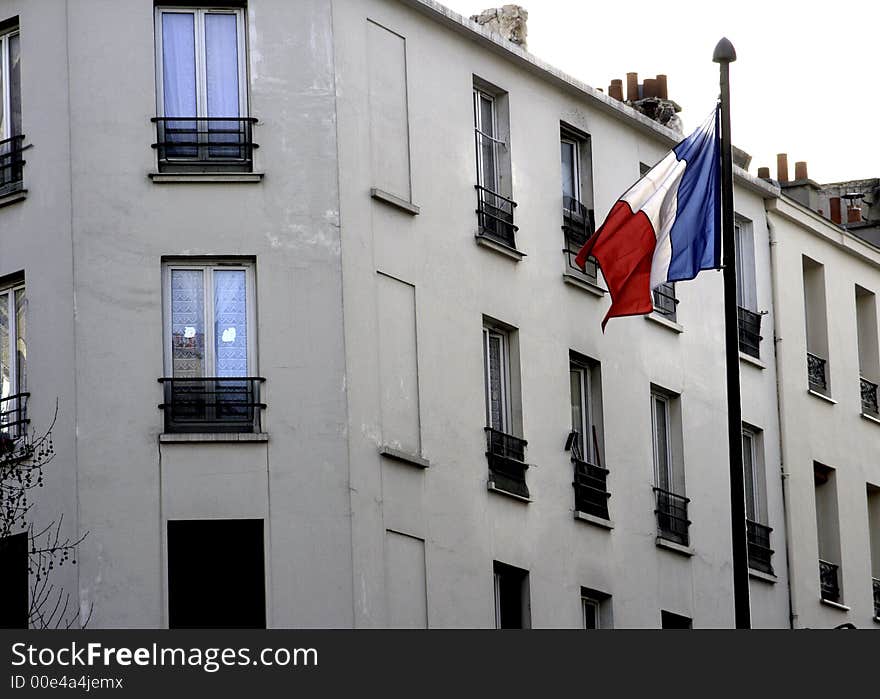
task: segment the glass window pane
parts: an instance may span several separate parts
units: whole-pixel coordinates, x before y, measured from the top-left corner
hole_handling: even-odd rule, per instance
[[[746,515],[749,520],[756,521],[756,505],[754,474],[753,443],[753,437],[749,434],[743,432],[742,439],[743,463],[745,486]]]
[[[586,443],[586,431],[584,423],[582,387],[582,372],[578,369],[570,369],[571,403],[572,429],[578,433],[577,445],[578,451],[578,458],[584,458],[584,447]]]
[[[216,377],[236,377],[248,375],[247,333],[247,307],[246,274],[244,270],[215,270],[213,274],[214,284],[214,337],[216,364]]]
[[[654,398],[655,412],[655,432],[657,465],[658,487],[664,490],[671,491],[671,485],[669,475],[669,470],[668,431],[666,405],[665,401],[657,397]]]
[[[15,326],[16,348],[16,358],[17,366],[15,393],[25,392],[27,389],[27,349],[26,345],[27,329],[27,301],[24,289],[19,289],[15,291]]]
[[[205,308],[203,272],[199,270],[171,270],[171,331],[172,377],[201,377],[206,375],[204,324]]]
[[[577,199],[577,195],[575,183],[576,174],[575,171],[575,149],[574,144],[570,142],[562,141],[561,146],[562,186],[563,196],[573,199]]]
[[[21,116],[20,52],[20,38],[17,33],[9,38],[9,59],[10,119],[10,136],[22,134]]]
[[[239,84],[237,26],[237,18],[236,14],[220,13],[208,13],[205,17],[205,38],[208,117],[239,116]]]
[[[498,335],[488,333],[488,352],[489,408],[490,427],[500,431],[505,431],[505,414],[504,407],[502,363],[502,338]]]
[[[15,393],[12,383],[13,379],[10,342],[11,334],[9,307],[9,293],[0,294],[0,398],[6,398]]]
[[[599,629],[598,608],[596,602],[588,599],[583,599],[582,601],[584,621],[584,629]]]
[[[163,85],[165,116],[197,116],[195,50],[195,17],[193,13],[167,12],[162,15],[163,73]]]

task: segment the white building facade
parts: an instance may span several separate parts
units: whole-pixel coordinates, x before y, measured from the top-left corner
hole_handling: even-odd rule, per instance
[[[20,51],[20,116],[7,138],[24,134],[26,162],[0,191],[0,298],[14,346],[26,347],[26,364],[5,360],[4,399],[27,391],[30,430],[49,424],[57,396],[56,451],[37,515],[63,518],[72,535],[86,533],[76,569],[64,579],[96,627],[266,626],[271,627],[731,627],[733,614],[721,274],[711,271],[656,296],[656,313],[599,326],[609,303],[600,274],[583,274],[571,265],[572,254],[623,191],[676,142],[677,134],[441,7],[425,0],[252,0],[224,5],[128,2],[34,3],[0,0],[3,45]],[[767,214],[775,221],[779,189],[736,168],[736,196],[743,411],[753,627],[788,628],[791,622],[788,562],[818,574],[815,549],[785,541],[802,523],[784,508],[783,475],[793,458],[844,469],[838,453],[786,456],[786,445],[800,440],[797,417],[781,439],[777,391],[806,359],[776,356],[773,327],[796,321],[776,318]],[[878,573],[841,545],[848,605]],[[796,625],[823,625],[842,618],[837,608],[807,624],[795,584]],[[856,415],[859,430],[877,426]]]

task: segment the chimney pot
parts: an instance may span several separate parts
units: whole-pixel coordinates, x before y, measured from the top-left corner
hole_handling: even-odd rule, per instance
[[[759,167],[757,176],[761,179],[770,179],[770,171],[769,167]]]
[[[658,97],[658,88],[656,79],[650,78],[646,78],[643,83],[642,98],[654,98]]]
[[[781,153],[777,155],[777,180],[781,183],[786,183],[789,181],[788,172],[788,167],[787,154]]]
[[[795,179],[797,180],[808,179],[807,168],[807,163],[804,161],[797,161],[795,164]]]
[[[612,79],[608,89],[609,96],[620,101],[623,101],[623,95],[622,80],[618,79]]]
[[[831,197],[829,201],[830,211],[830,217],[832,221],[837,224],[842,224],[841,207],[841,201],[840,197]]]
[[[627,87],[626,94],[626,99],[631,102],[637,101],[639,98],[638,74],[635,72],[630,72],[626,74]]]
[[[667,75],[663,74],[656,75],[656,77],[658,97],[665,100],[668,99]]]
[[[861,213],[861,206],[849,206],[847,209],[847,223],[857,223],[862,220]]]

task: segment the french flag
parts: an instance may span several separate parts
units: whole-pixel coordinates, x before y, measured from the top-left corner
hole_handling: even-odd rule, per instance
[[[612,300],[611,306],[602,323],[603,332],[609,318],[650,313],[653,309],[652,290],[663,283],[693,279],[701,270],[721,268],[720,125],[720,107],[716,109],[703,125],[682,141],[638,181],[615,203],[602,225],[588,240],[576,257],[576,264],[583,269],[589,256],[596,259],[601,269]]]

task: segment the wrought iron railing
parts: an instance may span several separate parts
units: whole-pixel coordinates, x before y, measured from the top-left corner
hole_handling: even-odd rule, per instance
[[[880,620],[880,579],[876,578],[872,578],[873,600],[874,617]]]
[[[572,458],[574,469],[575,510],[604,519],[609,519],[608,501],[610,497],[607,487],[607,478],[608,470],[576,458]]]
[[[23,392],[0,399],[0,454],[7,456],[17,451],[22,447],[20,439],[27,434],[27,427],[30,421],[27,415],[27,406],[30,393]]]
[[[0,193],[18,187],[23,179],[23,168],[26,162],[23,157],[23,153],[29,146],[24,145],[25,135],[16,135],[0,141]]]
[[[577,200],[567,196],[563,196],[563,229],[567,243],[573,246],[582,247],[594,231],[594,211],[589,209]]]
[[[747,546],[749,567],[766,573],[773,574],[772,559],[773,551],[770,547],[770,535],[773,530],[768,526],[749,520],[747,520]]]
[[[656,502],[655,512],[657,519],[659,537],[685,546],[689,544],[689,520],[687,514],[689,499],[685,497],[660,488],[654,487]]]
[[[515,249],[515,232],[519,229],[514,224],[514,210],[517,204],[510,199],[479,185],[475,185],[477,196],[477,210],[479,231],[480,235],[487,237]]]
[[[739,350],[743,353],[756,358],[760,357],[761,327],[761,323],[762,315],[742,307],[738,307]]]
[[[839,571],[839,565],[822,560],[819,560],[819,570],[821,599],[829,601],[838,602],[840,598]]]
[[[260,388],[265,379],[260,377],[221,377],[177,378],[165,377],[158,380],[163,386],[164,402],[158,406],[164,413],[164,429],[166,433],[253,433],[261,431],[261,410],[267,406],[260,401]]]
[[[655,311],[670,320],[675,321],[677,317],[677,308],[678,300],[675,294],[674,282],[665,282],[653,290],[653,303]]]
[[[254,151],[258,146],[253,140],[253,126],[258,120],[252,117],[154,117],[150,120],[156,124],[157,140],[152,146],[157,151],[159,168],[163,171],[209,171],[215,169],[248,172],[252,169]]]
[[[872,415],[878,415],[878,388],[878,384],[872,382],[862,377],[860,379],[860,387],[862,412]]]
[[[486,426],[487,448],[487,457],[492,480],[496,488],[527,498],[529,497],[529,492],[526,484],[525,473],[528,466],[525,462],[525,448],[527,444],[526,440],[505,433]]]
[[[807,355],[808,381],[810,389],[825,392],[828,386],[826,370],[827,364],[827,360],[816,355],[808,352]]]

